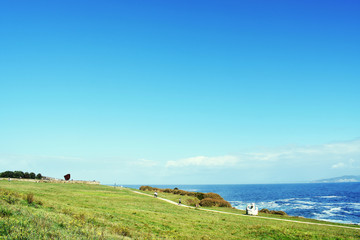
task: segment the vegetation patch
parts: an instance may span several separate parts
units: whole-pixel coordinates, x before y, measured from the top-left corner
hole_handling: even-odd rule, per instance
[[[41,183],[1,180],[0,185],[0,239],[360,239],[360,228],[354,229],[348,229],[331,226],[318,226],[251,217],[241,216],[242,211],[231,208],[209,207],[211,209],[235,213],[238,215],[224,214],[181,207],[140,194],[136,194],[132,190],[125,188],[117,188],[99,185],[47,183]],[[190,200],[200,201],[198,198],[170,193],[161,193],[160,196],[175,201],[180,197],[185,205]],[[288,219],[306,222],[320,222],[312,219],[301,219],[287,216],[274,215],[270,218],[277,218]],[[29,193],[33,194],[33,200],[30,205],[26,199]],[[15,200],[11,204],[6,201],[10,195]],[[37,204],[40,199],[43,205]]]
[[[259,212],[267,214],[273,214],[287,216],[287,213],[283,211],[267,210],[269,209],[263,208],[265,209],[261,209]]]
[[[34,201],[34,195],[32,193],[28,193],[26,196],[26,200],[28,204],[32,204]]]
[[[5,172],[1,172],[0,175],[1,178],[15,178],[32,179],[42,179],[42,176],[39,172],[37,175],[33,172],[28,173],[30,172],[16,171],[3,171]]]
[[[227,207],[231,208],[231,204],[228,202],[224,200],[220,199],[209,198],[205,198],[200,201],[200,205],[204,207]]]
[[[171,193],[177,195],[184,196],[188,196],[196,198],[197,199],[187,199],[186,202],[188,205],[195,206],[199,205],[205,207],[227,207],[231,208],[232,207],[230,203],[225,200],[218,194],[210,192],[211,193],[193,192],[187,191],[178,189],[178,188],[171,189],[167,188],[166,189],[156,188],[149,186],[141,186],[138,190],[145,191]]]
[[[12,215],[12,211],[10,209],[2,207],[1,205],[0,207],[0,217],[8,217]]]

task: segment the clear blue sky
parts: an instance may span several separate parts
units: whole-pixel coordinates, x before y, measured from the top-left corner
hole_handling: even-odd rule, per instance
[[[140,184],[254,183],[299,182],[360,172],[360,1],[208,1],[1,1],[0,9],[0,171],[11,170],[32,171],[59,178],[70,172],[74,179],[99,180],[103,183]]]

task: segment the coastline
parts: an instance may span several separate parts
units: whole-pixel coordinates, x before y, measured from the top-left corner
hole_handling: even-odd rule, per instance
[[[186,191],[201,192],[215,192],[222,196],[225,200],[230,202],[232,206],[240,210],[244,210],[248,204],[255,202],[260,209],[265,208],[272,210],[285,211],[289,216],[300,217],[337,223],[359,225],[360,223],[360,183],[290,183],[288,184],[218,184],[212,185],[208,184],[190,185],[152,185],[153,187],[166,188],[172,188],[177,187]],[[124,185],[122,186],[138,189],[140,185]],[[345,193],[350,196],[342,196]],[[355,191],[357,188],[359,191]]]

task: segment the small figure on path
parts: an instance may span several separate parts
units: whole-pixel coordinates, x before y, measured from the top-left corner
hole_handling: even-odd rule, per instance
[[[179,198],[179,202],[178,205],[181,205],[181,198]]]
[[[157,194],[158,195],[156,191],[155,190],[154,197],[157,198]]]

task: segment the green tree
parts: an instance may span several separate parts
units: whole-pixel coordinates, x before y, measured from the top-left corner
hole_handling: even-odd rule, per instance
[[[24,172],[20,171],[14,171],[14,178],[24,178]]]
[[[34,172],[31,172],[30,174],[30,178],[33,179],[35,179],[36,176]]]
[[[36,179],[42,179],[42,176],[39,172],[36,176]]]
[[[30,176],[29,172],[25,172],[24,174],[24,178],[27,179],[31,178],[30,177]]]
[[[14,178],[14,172],[12,171],[4,171],[6,172],[2,172],[0,175],[1,177],[8,178]]]

